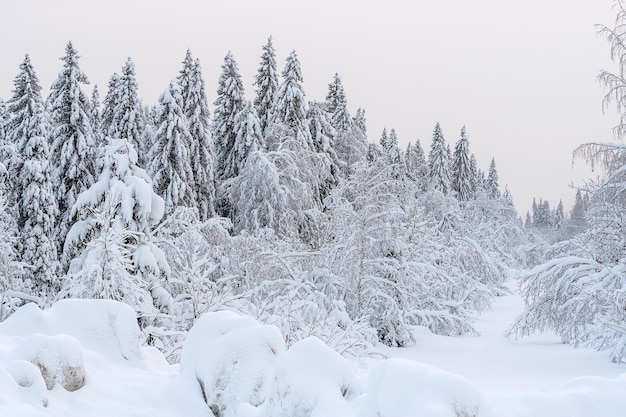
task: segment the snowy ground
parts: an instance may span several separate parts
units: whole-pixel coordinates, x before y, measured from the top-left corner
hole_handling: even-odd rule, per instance
[[[481,336],[454,338],[436,336],[423,329],[416,329],[417,344],[409,348],[397,349],[381,348],[380,352],[392,360],[372,359],[351,364],[314,339],[307,339],[286,350],[276,329],[230,313],[218,313],[202,319],[188,339],[180,368],[167,365],[156,351],[138,346],[131,308],[114,302],[68,301],[44,312],[31,308],[0,324],[0,416],[100,416],[133,417],[212,416],[206,403],[228,405],[222,412],[223,417],[307,416],[380,417],[426,416],[439,417],[518,417],[581,416],[624,417],[626,401],[626,366],[611,364],[607,354],[564,346],[551,334],[510,342],[502,335],[522,308],[522,300],[516,294],[499,298],[493,309],[478,320]],[[73,392],[66,390],[68,380],[60,370],[70,365],[84,370],[84,386]],[[34,364],[51,370],[53,388],[49,391]]]
[[[511,281],[510,285],[513,295],[497,298],[492,310],[483,314],[478,320],[475,326],[480,333],[479,337],[444,337],[431,334],[427,329],[418,329],[416,333],[417,343],[413,347],[398,349],[381,349],[381,353],[389,357],[410,359],[423,362],[433,366],[465,377],[484,394],[509,392],[536,391],[557,389],[573,378],[594,375],[613,379],[626,372],[626,366],[611,363],[607,353],[586,349],[574,349],[561,343],[559,338],[551,334],[534,335],[528,338],[510,341],[503,336],[519,313],[523,310],[524,304],[517,292],[515,281]]]

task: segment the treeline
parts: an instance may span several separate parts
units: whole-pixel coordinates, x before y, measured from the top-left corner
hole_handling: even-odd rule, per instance
[[[503,293],[504,270],[529,261],[523,246],[531,243],[517,216],[508,190],[501,192],[494,159],[486,173],[479,169],[464,127],[452,151],[437,123],[427,157],[419,141],[403,150],[393,129],[383,132],[378,143],[368,143],[364,109],[351,116],[340,76],[336,74],[323,101],[306,101],[298,54],[291,52],[279,76],[271,37],[264,46],[255,81],[255,99],[247,101],[236,61],[230,52],[224,60],[211,115],[199,61],[188,51],[178,76],[170,82],[155,106],[144,106],[138,96],[135,69],[131,58],[111,77],[102,104],[96,86],[89,97],[84,90],[89,81],[79,67],[79,55],[71,43],[67,44],[62,68],[46,100],[41,97],[41,87],[27,55],[14,82],[13,96],[0,106],[0,221],[2,318],[30,300],[45,306],[62,297],[111,298],[134,306],[148,340],[176,358],[177,344],[191,324],[201,313],[221,308],[234,309],[278,325],[290,342],[315,333],[339,350],[352,351],[376,339],[393,346],[411,343],[410,325],[420,325],[442,334],[471,333],[473,313],[489,307],[492,296]]]

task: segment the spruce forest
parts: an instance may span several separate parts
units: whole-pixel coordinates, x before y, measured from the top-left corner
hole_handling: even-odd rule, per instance
[[[527,305],[507,333],[512,340],[549,329],[566,343],[608,350],[614,363],[626,359],[626,261],[624,184],[626,147],[623,143],[586,143],[573,153],[601,170],[603,177],[575,190],[576,202],[571,211],[537,197],[529,213],[518,214],[491,155],[473,155],[471,145],[471,126],[433,126],[432,138],[401,146],[394,128],[369,133],[364,108],[351,115],[340,75],[329,80],[327,96],[313,99],[305,95],[303,72],[295,50],[280,64],[270,37],[262,47],[255,80],[242,80],[234,55],[225,54],[217,86],[203,78],[201,64],[188,49],[176,78],[166,83],[157,103],[146,103],[138,95],[138,77],[130,57],[101,92],[81,69],[80,55],[70,41],[65,48],[58,74],[46,98],[28,54],[17,68],[12,96],[0,102],[0,322],[31,303],[44,310],[65,299],[101,299],[118,301],[133,308],[143,344],[157,348],[170,364],[179,364],[188,333],[203,315],[226,310],[278,328],[287,349],[313,335],[344,358],[365,357],[378,346],[405,347],[414,345],[416,326],[442,336],[476,335],[475,319],[510,291],[509,280],[521,270],[520,291]],[[607,93],[604,104],[624,110],[625,11],[620,11],[616,28],[602,27],[621,72],[599,75]]]

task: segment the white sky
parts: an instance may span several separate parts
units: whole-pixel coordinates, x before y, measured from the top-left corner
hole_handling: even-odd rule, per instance
[[[611,69],[607,44],[595,35],[594,23],[613,23],[612,0],[396,0],[386,1],[204,0],[31,0],[3,1],[0,7],[0,98],[9,98],[22,56],[28,52],[46,92],[59,70],[66,42],[71,39],[81,56],[81,67],[104,97],[109,76],[119,70],[129,55],[135,62],[141,98],[151,104],[179,71],[187,47],[202,61],[209,100],[213,101],[223,56],[231,49],[239,65],[249,97],[253,96],[252,80],[257,69],[262,46],[272,34],[282,70],[283,59],[295,48],[301,61],[307,98],[322,100],[335,71],[342,77],[352,113],[360,106],[366,108],[369,141],[377,141],[383,128],[395,127],[402,144],[419,139],[428,152],[435,122],[440,122],[447,140],[453,146],[463,125],[467,125],[471,148],[484,170],[495,156],[502,187],[508,184],[522,217],[530,205],[533,196],[547,198],[554,207],[561,197],[568,208],[572,204],[574,192],[567,187],[573,181],[580,184],[584,169],[571,170],[571,152],[578,144],[591,140],[612,141],[611,128],[618,120],[612,108],[604,117],[601,111],[602,88],[594,80],[600,69]]]

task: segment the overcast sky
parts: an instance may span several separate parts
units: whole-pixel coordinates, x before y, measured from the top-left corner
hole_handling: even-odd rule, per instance
[[[447,140],[453,146],[463,125],[467,125],[471,150],[484,170],[495,156],[502,188],[507,183],[522,217],[534,197],[548,199],[554,207],[561,198],[569,208],[575,193],[567,186],[573,181],[579,185],[586,171],[571,169],[571,151],[579,144],[590,140],[610,141],[617,117],[613,108],[604,116],[601,110],[602,89],[595,80],[600,69],[611,69],[607,44],[596,36],[595,24],[613,22],[612,0],[432,0],[350,1],[238,0],[233,1],[191,0],[24,0],[4,1],[0,9],[0,98],[8,99],[23,55],[29,53],[46,93],[61,66],[65,45],[70,39],[82,57],[81,68],[104,95],[110,74],[119,71],[128,55],[134,60],[142,99],[146,104],[156,102],[159,94],[178,73],[187,47],[201,60],[210,102],[214,99],[220,68],[225,54],[231,49],[237,61],[250,99],[254,94],[252,82],[258,66],[262,46],[272,34],[282,70],[283,59],[295,48],[301,61],[307,100],[322,100],[335,71],[342,76],[352,114],[359,106],[366,109],[369,141],[377,141],[383,128],[395,128],[402,145],[419,138],[427,153],[435,123],[440,122]]]

